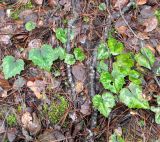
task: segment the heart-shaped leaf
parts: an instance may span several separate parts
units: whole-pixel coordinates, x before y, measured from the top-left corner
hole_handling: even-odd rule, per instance
[[[108,46],[110,50],[110,53],[113,55],[117,55],[123,52],[124,46],[122,43],[113,38],[109,38],[108,41]]]
[[[3,60],[2,66],[3,68],[3,72],[6,80],[7,79],[8,79],[15,76],[15,75],[20,74],[21,71],[24,70],[24,61],[21,59],[17,59],[17,60],[12,56],[6,56]]]
[[[73,55],[71,54],[66,54],[64,62],[67,64],[71,65],[75,64],[76,61]]]
[[[137,108],[148,109],[150,108],[149,105],[148,101],[143,98],[142,95],[142,88],[140,86],[133,83],[129,83],[131,84],[127,87],[129,88],[124,88],[120,91],[120,95],[119,97],[120,101],[124,103],[124,104],[130,108]]]
[[[110,93],[107,92],[107,93],[102,94],[102,96],[100,95],[99,94],[94,96],[92,100],[93,104],[94,107],[99,110],[101,114],[102,114],[106,117],[108,117],[112,109],[115,105],[115,101],[114,96]]]
[[[56,48],[54,51],[51,45],[44,44],[41,48],[35,48],[30,50],[29,53],[29,60],[32,60],[34,64],[39,66],[42,70],[43,69],[47,71],[50,71],[53,61],[57,60],[59,56],[56,51]]]
[[[135,59],[139,65],[145,67],[149,69],[151,69],[151,68],[153,65],[155,61],[155,57],[151,50],[148,48],[141,48],[141,53],[139,53],[135,55]]]
[[[119,76],[115,78],[113,78],[109,72],[102,72],[100,75],[100,81],[105,89],[107,89],[112,92],[114,93],[118,93],[122,88],[125,82],[124,83],[124,78],[121,76]]]
[[[107,59],[109,56],[109,51],[107,47],[106,43],[101,42],[98,47],[97,52],[97,59],[101,60],[102,59]]]

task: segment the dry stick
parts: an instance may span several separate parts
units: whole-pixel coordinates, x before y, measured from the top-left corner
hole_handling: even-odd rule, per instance
[[[120,3],[119,0],[118,0],[119,6],[120,15],[124,21],[126,25],[127,25],[129,29],[137,39],[139,39],[141,44],[141,48],[144,48],[143,41],[143,39],[137,36],[137,35],[130,26],[126,20],[123,14],[125,13],[122,13],[122,11],[120,7]],[[159,87],[160,87],[160,84],[158,79],[157,76],[154,75],[154,78]],[[144,49],[144,52],[147,56],[147,54]]]
[[[91,60],[90,67],[90,75],[89,73],[90,81],[90,87],[89,92],[90,90],[89,94],[91,98],[92,99],[95,95],[95,86],[96,88],[95,83],[96,85],[95,81],[96,73],[96,68],[95,70],[96,66],[97,53],[96,48],[93,52],[93,56]],[[91,122],[90,126],[91,132],[89,136],[88,136],[86,141],[90,142],[94,142],[93,135],[94,137],[94,132],[91,131],[95,128],[96,128],[97,122],[97,116],[98,114],[96,109],[94,107],[91,115]]]
[[[68,22],[67,36],[67,40],[66,49],[67,53],[70,53],[71,49],[70,40],[71,40],[70,38],[73,25],[75,22],[77,18],[78,17],[76,12],[75,10],[76,6],[74,2],[74,0],[72,0],[72,5],[74,17]],[[72,100],[74,103],[74,107],[76,107],[76,103],[77,104],[75,100],[76,100],[76,93],[75,86],[71,71],[71,67],[68,63],[67,65],[67,74],[69,82],[69,83],[71,87]]]

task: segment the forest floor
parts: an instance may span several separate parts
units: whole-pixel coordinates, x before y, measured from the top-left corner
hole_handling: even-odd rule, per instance
[[[58,0],[0,0],[0,142],[86,142],[160,142],[160,0]]]

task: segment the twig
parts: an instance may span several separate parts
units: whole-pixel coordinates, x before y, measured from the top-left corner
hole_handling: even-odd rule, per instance
[[[72,13],[73,11],[74,16],[68,23],[67,36],[67,40],[66,49],[67,53],[70,53],[71,49],[70,41],[70,37],[73,25],[77,19],[77,13],[75,12],[76,6],[74,0],[72,0],[72,5],[73,9]],[[70,86],[71,86],[71,89],[72,99],[74,103],[75,108],[76,106],[76,101],[75,103],[76,98],[76,94],[75,85],[72,75],[71,70],[71,66],[67,64],[67,74]]]

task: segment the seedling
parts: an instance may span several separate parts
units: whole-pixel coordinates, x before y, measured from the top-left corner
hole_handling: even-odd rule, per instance
[[[31,31],[35,29],[36,27],[36,23],[31,21],[30,21],[25,24],[25,28],[27,31]]]

